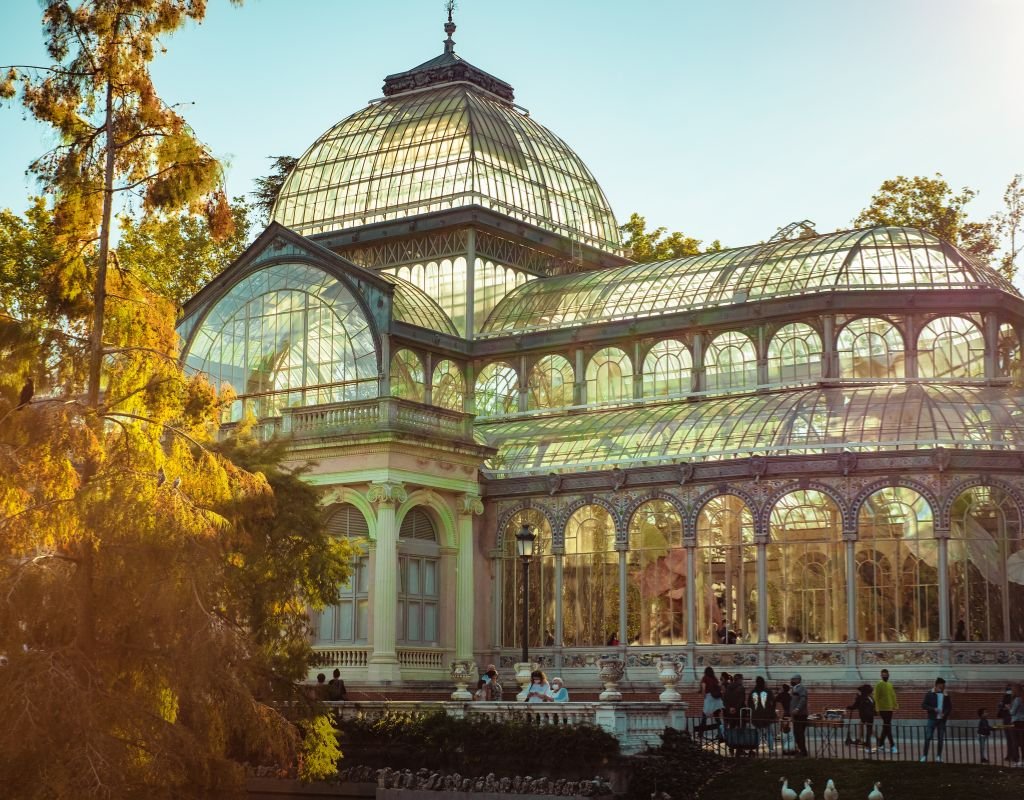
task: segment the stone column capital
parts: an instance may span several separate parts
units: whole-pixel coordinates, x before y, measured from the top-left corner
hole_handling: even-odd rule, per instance
[[[402,483],[386,481],[386,482],[373,482],[367,492],[367,499],[378,508],[382,506],[392,506],[405,502],[408,498],[408,494]]]
[[[478,495],[466,493],[458,496],[457,501],[457,513],[461,516],[483,515],[484,507],[481,499]]]

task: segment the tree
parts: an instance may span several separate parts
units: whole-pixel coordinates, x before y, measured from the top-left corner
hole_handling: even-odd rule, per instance
[[[1015,277],[1017,269],[1017,260],[1024,248],[1024,175],[1018,173],[1012,178],[1003,195],[1004,210],[994,214],[993,223],[997,235],[1003,239],[1003,251],[1000,261],[1000,271],[1009,281]]]
[[[934,177],[918,176],[910,178],[900,176],[883,182],[867,208],[863,209],[854,221],[856,226],[904,226],[921,228],[959,247],[968,254],[987,264],[997,247],[992,226],[987,222],[973,222],[968,220],[965,207],[978,193],[967,186],[956,194],[939,172]]]
[[[287,178],[294,169],[298,162],[297,158],[290,156],[277,156],[272,158],[272,171],[270,175],[256,179],[256,190],[252,193],[255,199],[253,205],[258,214],[259,221],[264,225],[269,224],[274,206]]]
[[[687,236],[678,230],[666,236],[667,228],[662,226],[650,232],[646,231],[646,218],[634,212],[626,223],[618,228],[622,233],[628,235],[624,242],[624,247],[629,257],[638,262],[648,262],[672,259],[698,255],[704,252],[716,252],[723,249],[719,240],[714,240],[705,250],[701,250],[702,241]]]

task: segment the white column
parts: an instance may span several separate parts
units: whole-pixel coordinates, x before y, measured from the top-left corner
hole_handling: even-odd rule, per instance
[[[477,495],[465,494],[460,497],[458,509],[458,537],[455,622],[455,660],[473,660],[474,611],[474,568],[473,522],[474,516],[482,514],[484,509],[482,502]]]
[[[400,680],[401,674],[396,651],[398,536],[395,515],[395,505],[407,500],[407,493],[401,483],[382,482],[372,484],[367,494],[368,499],[377,507],[377,532],[372,593],[374,610],[372,632],[372,652],[368,660],[367,678],[370,682],[393,681]]]

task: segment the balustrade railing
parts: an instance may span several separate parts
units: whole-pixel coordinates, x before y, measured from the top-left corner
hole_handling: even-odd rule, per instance
[[[398,648],[397,653],[398,662],[403,668],[422,669],[444,669],[443,652],[435,649],[410,649]]]
[[[280,432],[296,439],[317,437],[332,434],[383,429],[435,434],[467,440],[472,440],[472,417],[458,412],[392,397],[382,397],[369,400],[282,409]]]
[[[318,646],[317,651],[317,664],[326,667],[366,667],[370,649],[338,648],[325,648]]]

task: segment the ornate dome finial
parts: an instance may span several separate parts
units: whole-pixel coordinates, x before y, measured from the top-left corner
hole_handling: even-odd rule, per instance
[[[447,0],[446,4],[447,16],[447,23],[443,26],[448,38],[444,42],[444,51],[446,54],[453,53],[455,43],[451,36],[456,31],[456,26],[453,21],[453,12],[456,5],[455,0]]]

